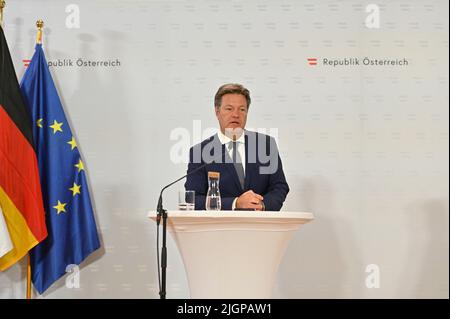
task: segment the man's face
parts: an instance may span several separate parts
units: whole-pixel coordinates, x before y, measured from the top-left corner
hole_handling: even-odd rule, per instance
[[[217,117],[219,122],[221,131],[226,135],[232,138],[228,133],[232,131],[241,132],[245,127],[247,119],[248,108],[246,99],[243,95],[239,94],[224,94],[222,98],[221,106],[215,108]],[[240,133],[236,135],[240,136]]]

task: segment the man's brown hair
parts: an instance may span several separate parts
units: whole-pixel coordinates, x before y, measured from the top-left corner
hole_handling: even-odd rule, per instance
[[[215,95],[214,101],[215,107],[219,107],[221,106],[222,98],[225,94],[238,94],[242,95],[246,98],[247,104],[247,109],[249,108],[251,101],[250,94],[249,90],[244,87],[243,85],[234,83],[227,83],[229,84],[225,84],[220,87]]]

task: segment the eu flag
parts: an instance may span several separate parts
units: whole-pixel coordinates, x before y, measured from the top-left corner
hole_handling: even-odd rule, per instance
[[[87,256],[100,247],[99,240],[88,188],[84,163],[80,155],[75,138],[72,134],[45,58],[41,43],[37,44],[31,61],[21,83],[22,94],[30,110],[33,126],[33,136],[35,141],[48,233],[48,237],[31,251],[31,261],[32,281],[37,291],[41,294],[66,273],[66,266],[73,264],[79,265]]]

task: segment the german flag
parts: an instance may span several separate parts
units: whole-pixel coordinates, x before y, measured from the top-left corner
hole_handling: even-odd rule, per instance
[[[10,251],[0,258],[0,271],[7,269],[27,254],[29,250],[35,246],[47,236],[47,231],[45,223],[45,216],[39,177],[39,173],[36,154],[33,141],[31,117],[23,100],[17,78],[3,31],[0,25],[0,204],[13,247]]]

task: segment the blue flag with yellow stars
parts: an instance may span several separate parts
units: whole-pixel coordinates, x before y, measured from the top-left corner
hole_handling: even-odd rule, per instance
[[[37,291],[41,294],[66,273],[66,266],[80,264],[87,256],[100,247],[99,239],[88,189],[85,166],[78,149],[76,140],[71,131],[45,58],[41,43],[37,44],[31,61],[21,83],[21,91],[32,116],[33,137],[35,141],[46,221],[48,232],[48,237],[34,248],[30,255],[31,263],[32,281]]]

